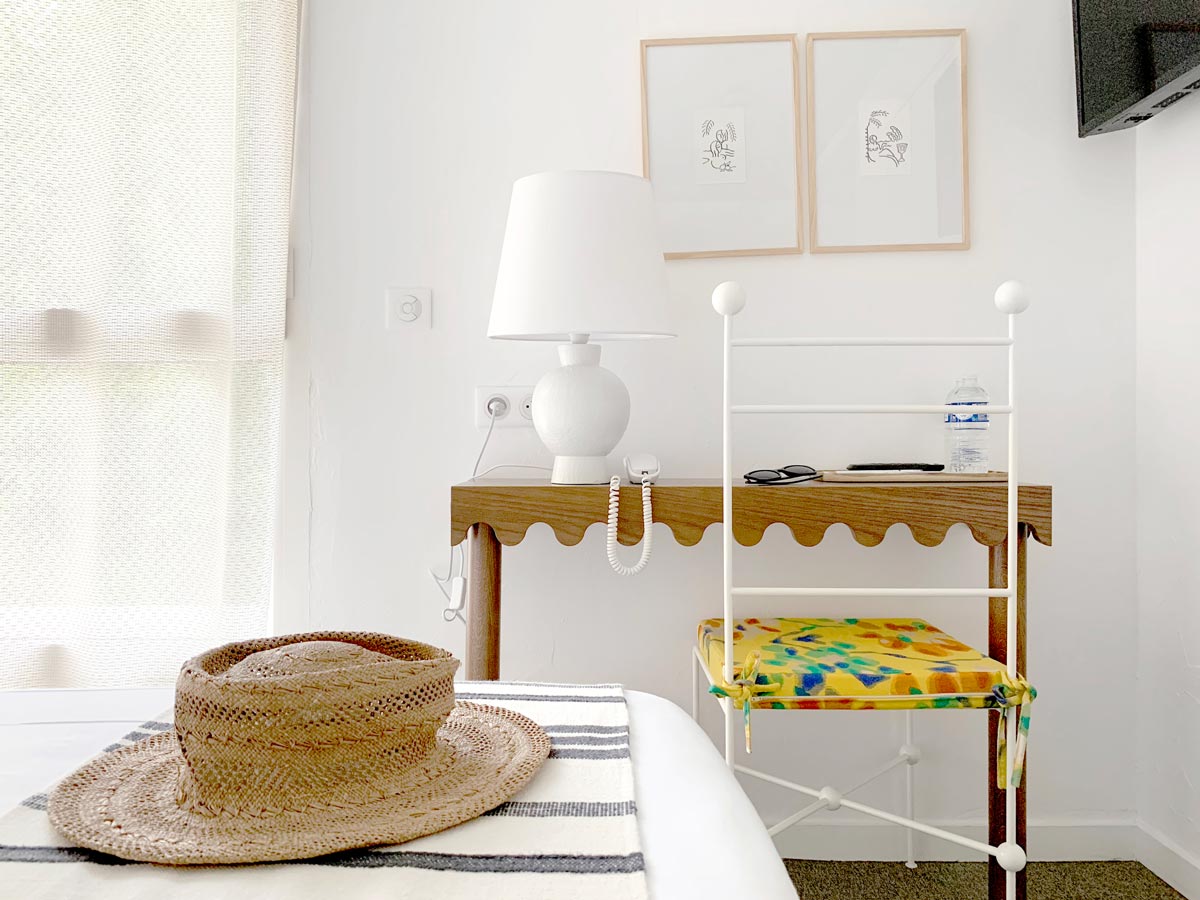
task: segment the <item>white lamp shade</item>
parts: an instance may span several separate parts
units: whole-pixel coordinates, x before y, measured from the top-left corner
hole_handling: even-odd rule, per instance
[[[571,334],[588,334],[591,340],[637,339],[674,336],[669,324],[668,287],[651,186],[646,179],[623,173],[596,171],[554,171],[527,176],[514,183],[488,330],[489,338],[566,341]]]

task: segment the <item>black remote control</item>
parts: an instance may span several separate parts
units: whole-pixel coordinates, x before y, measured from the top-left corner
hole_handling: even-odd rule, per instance
[[[944,464],[920,463],[859,463],[846,466],[847,471],[906,470],[928,472],[938,472],[944,470]]]

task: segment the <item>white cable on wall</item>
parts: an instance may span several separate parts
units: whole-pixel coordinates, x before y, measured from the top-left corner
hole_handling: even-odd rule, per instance
[[[451,548],[446,575],[441,577],[432,567],[428,570],[438,589],[445,598],[447,605],[443,610],[443,620],[450,622],[456,619],[464,624],[466,620],[464,615],[466,587],[466,558],[462,543]],[[533,465],[513,464],[502,464],[494,465],[480,472],[479,468],[493,433],[497,419],[507,410],[503,400],[494,399],[488,406],[489,425],[475,462],[470,480],[473,481],[497,469],[510,468],[550,471],[550,467]],[[455,576],[456,562],[458,574]]]
[[[462,612],[465,594],[465,555],[461,544],[451,547],[446,576],[440,576],[432,567],[428,571],[448,605],[443,611],[443,619],[448,622],[457,619],[465,625],[465,618]],[[472,470],[471,481],[479,476],[479,468],[493,432],[497,418],[506,408],[502,400],[495,399],[488,404],[489,425]],[[458,563],[458,575],[454,575],[456,554]]]
[[[488,403],[489,423],[485,437],[472,470],[472,479],[478,477],[479,468],[494,429],[497,418],[507,411],[507,405],[503,400],[494,399]]]
[[[491,466],[471,478],[472,481],[476,480],[490,473],[499,469],[518,469],[548,472],[552,471],[552,467],[548,466],[520,464],[499,464]]]
[[[551,467],[545,466],[521,464],[500,464],[494,465],[480,472],[479,469],[494,429],[497,419],[507,412],[507,403],[499,398],[493,398],[488,407],[489,419],[489,425],[474,466],[470,480],[474,481],[498,469],[521,469],[543,471],[551,471]]]
[[[606,548],[608,560],[613,570],[620,575],[631,576],[640,573],[648,563],[652,549],[652,534],[653,516],[651,494],[651,481],[649,475],[643,475],[642,483],[643,543],[640,559],[632,566],[626,566],[617,557],[617,528],[621,480],[620,476],[613,476],[610,482]]]

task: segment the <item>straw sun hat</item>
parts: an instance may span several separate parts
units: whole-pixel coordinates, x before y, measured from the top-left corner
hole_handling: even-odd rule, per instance
[[[59,784],[48,801],[51,823],[76,844],[128,859],[167,864],[247,863],[307,858],[351,848],[402,842],[471,820],[516,794],[532,777],[549,754],[549,740],[541,728],[527,718],[504,709],[455,702],[452,676],[459,665],[449,652],[424,644],[375,633],[319,632],[232,643],[207,652],[185,663],[176,683],[175,729],[94,759]]]

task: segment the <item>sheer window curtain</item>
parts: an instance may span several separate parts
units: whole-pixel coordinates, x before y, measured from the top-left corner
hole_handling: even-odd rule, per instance
[[[0,648],[0,688],[134,686],[171,683],[182,660],[208,646],[268,631],[276,500],[299,0],[0,0]]]

